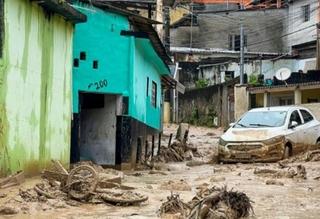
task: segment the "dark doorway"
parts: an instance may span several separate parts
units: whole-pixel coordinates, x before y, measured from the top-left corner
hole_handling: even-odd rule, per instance
[[[79,113],[74,115],[72,123],[71,148],[71,162],[77,162],[83,160],[89,160],[101,165],[115,165],[116,130],[117,110],[117,95],[111,95],[92,93],[79,93]]]

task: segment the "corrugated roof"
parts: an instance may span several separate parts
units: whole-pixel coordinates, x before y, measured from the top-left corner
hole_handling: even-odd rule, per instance
[[[78,23],[85,22],[87,19],[86,15],[85,15],[72,7],[68,2],[59,0],[33,0],[33,2],[35,2],[40,6],[51,12],[59,14],[64,17],[68,20],[74,23]]]

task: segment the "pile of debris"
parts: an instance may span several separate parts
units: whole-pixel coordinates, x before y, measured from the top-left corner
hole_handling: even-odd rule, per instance
[[[248,217],[253,210],[250,199],[248,197],[245,193],[234,191],[227,191],[226,187],[221,188],[211,187],[213,188],[206,187],[206,189],[201,189],[197,194],[190,202],[186,204],[180,199],[178,195],[172,195],[166,199],[168,200],[160,206],[160,214],[179,214],[180,218],[197,219],[222,218],[229,219],[236,219],[244,217]]]
[[[187,143],[188,139],[189,129],[189,124],[185,123],[181,123],[178,128],[176,136],[176,142],[175,140],[172,144],[171,142],[172,134],[170,136],[169,142],[167,147],[165,146],[161,146],[160,148],[160,152],[157,156],[153,157],[153,161],[158,162],[179,162],[193,159],[193,157],[199,157],[200,155],[198,152],[196,147],[189,143]]]
[[[160,150],[160,154],[154,157],[153,160],[156,162],[180,162],[193,159],[193,157],[198,157],[199,153],[197,152],[197,148],[193,147],[193,145],[184,143],[179,141],[174,141],[169,147],[161,146]]]
[[[8,202],[9,206],[20,206],[21,211],[25,205],[29,205],[29,203],[39,203],[44,210],[59,208],[65,208],[69,206],[77,206],[83,203],[93,203],[91,204],[105,203],[115,205],[131,205],[141,203],[148,200],[147,196],[134,192],[134,188],[120,184],[123,177],[123,173],[112,169],[104,169],[101,167],[90,162],[83,163],[79,163],[73,166],[69,172],[57,161],[53,161],[53,167],[49,170],[45,170],[42,175],[43,178],[41,183],[36,184],[33,188],[25,189],[20,189],[18,195]],[[2,210],[3,213],[10,212],[7,210]]]

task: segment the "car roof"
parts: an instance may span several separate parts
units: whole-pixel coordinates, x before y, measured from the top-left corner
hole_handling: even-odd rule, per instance
[[[252,109],[248,112],[256,112],[273,111],[288,111],[292,110],[301,109],[308,110],[305,108],[300,106],[296,106],[292,105],[294,106],[278,106],[270,107],[258,108]]]

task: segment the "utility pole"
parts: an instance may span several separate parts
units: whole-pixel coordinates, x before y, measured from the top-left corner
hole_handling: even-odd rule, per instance
[[[165,6],[164,9],[164,44],[168,54],[170,54],[170,8],[167,6]]]
[[[193,36],[193,1],[191,1],[191,12],[190,17],[191,15],[190,31],[190,47],[189,45],[191,51],[192,46]]]
[[[243,22],[241,19],[240,30],[240,85],[243,85],[244,81],[243,82],[244,72],[244,31]],[[243,1],[241,5],[241,10],[245,9],[244,8]]]
[[[243,85],[244,81],[243,83],[244,71],[244,32],[243,23],[241,23],[240,26],[240,85]]]

